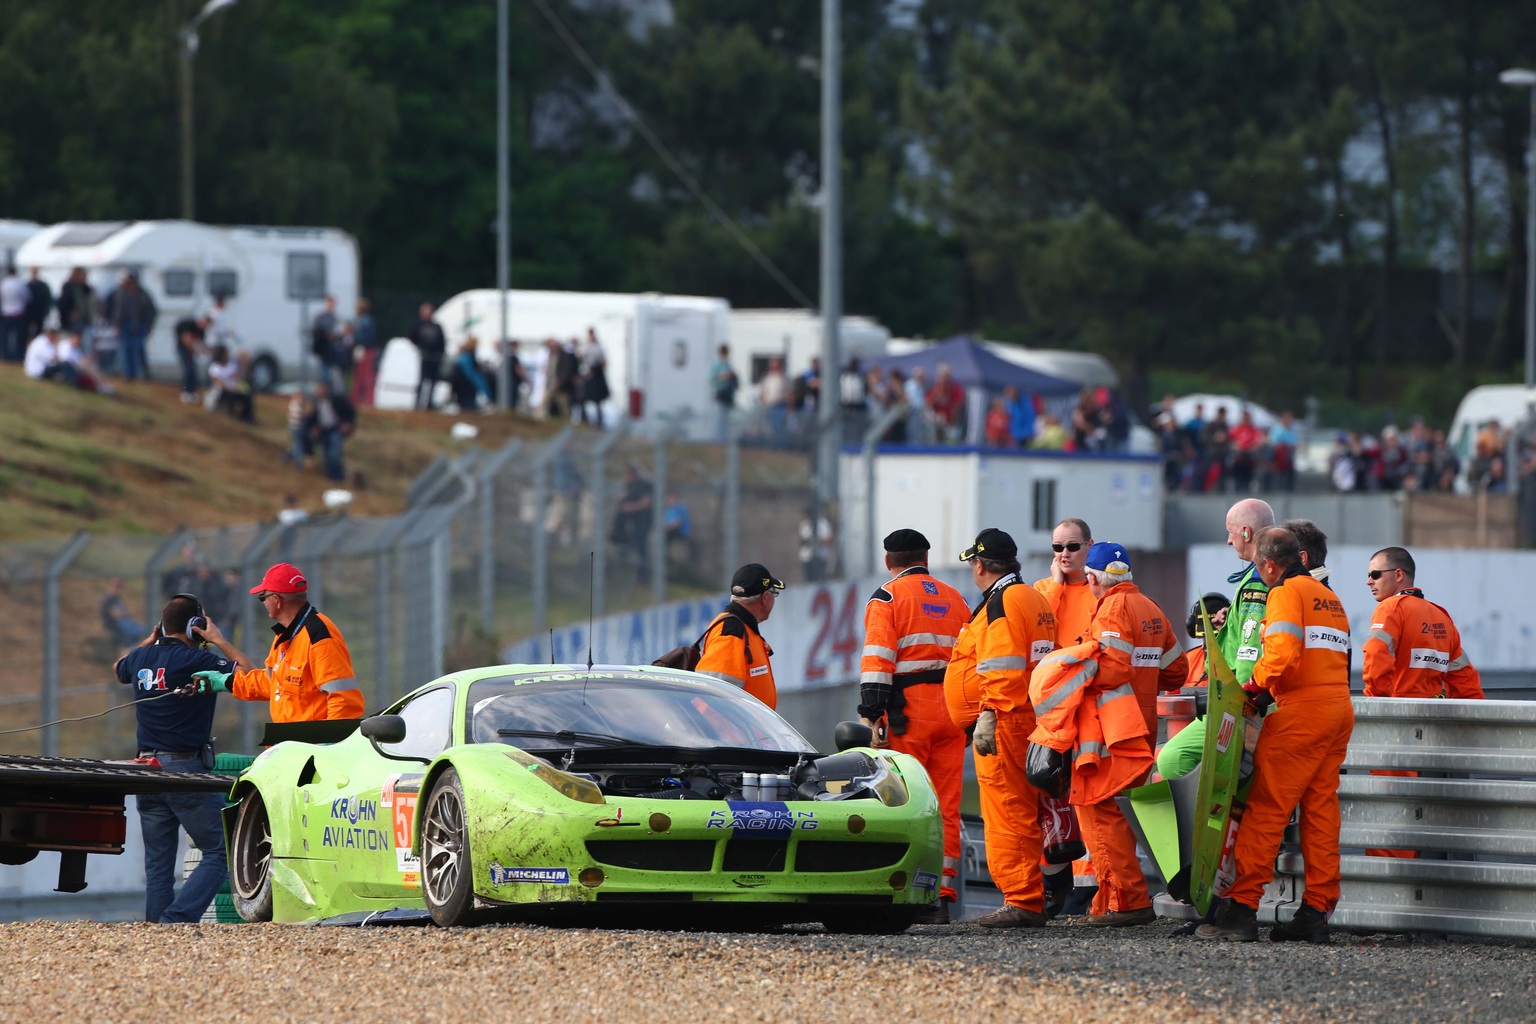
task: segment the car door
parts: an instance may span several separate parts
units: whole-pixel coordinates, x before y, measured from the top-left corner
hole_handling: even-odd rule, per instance
[[[321,847],[335,852],[340,882],[358,896],[373,899],[419,899],[419,881],[414,859],[410,857],[410,826],[415,804],[415,783],[423,776],[426,765],[450,744],[456,687],[449,682],[413,694],[389,712],[406,720],[406,737],[398,743],[374,744],[364,738],[350,759],[347,783],[332,789],[328,805],[316,808],[322,820]]]

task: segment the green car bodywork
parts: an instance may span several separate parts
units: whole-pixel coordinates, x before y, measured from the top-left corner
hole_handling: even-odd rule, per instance
[[[671,668],[492,666],[451,674],[418,688],[344,740],[330,745],[284,742],[264,751],[233,785],[225,823],[236,907],[247,920],[313,922],[393,911],[429,911],[440,924],[464,923],[539,905],[653,905],[664,923],[670,906],[755,905],[779,920],[820,920],[840,931],[899,930],[937,894],[943,858],[938,800],[923,766],[909,755],[861,747],[824,758],[772,711],[733,686]],[[742,771],[792,775],[789,799],[744,800]]]

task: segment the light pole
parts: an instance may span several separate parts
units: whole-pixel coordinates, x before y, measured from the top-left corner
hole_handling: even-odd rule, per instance
[[[209,0],[202,9],[178,34],[180,42],[180,65],[181,177],[181,213],[184,220],[194,220],[194,206],[192,62],[198,47],[197,29],[213,15],[236,4],[237,0]]]
[[[1528,389],[1536,386],[1536,71],[1517,68],[1503,71],[1499,77],[1502,84],[1529,89],[1530,93],[1530,109],[1531,125],[1528,137],[1526,164],[1527,179],[1526,268],[1525,375],[1525,385]]]
[[[840,327],[842,315],[842,204],[840,166],[841,153],[840,38],[841,0],[822,0],[823,27],[821,75],[821,151],[822,173],[820,299],[821,329],[821,373],[818,407],[819,434],[818,438],[817,485],[812,519],[813,543],[826,507],[835,506],[839,499],[838,462],[842,445],[840,418]],[[837,530],[835,544],[841,545],[842,530]]]

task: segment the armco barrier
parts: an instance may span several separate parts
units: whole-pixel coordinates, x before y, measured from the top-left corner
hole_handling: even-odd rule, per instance
[[[1356,697],[1354,703],[1356,721],[1340,785],[1342,898],[1331,919],[1333,927],[1399,932],[1422,931],[1536,940],[1536,702],[1383,699]],[[1275,882],[1267,890],[1258,915],[1262,922],[1290,920],[1304,893],[1303,862],[1296,849],[1294,824],[1280,855]],[[1194,917],[1194,909],[1162,898],[1156,902],[1163,916]],[[1365,848],[1418,851],[1417,858],[1365,856]],[[1372,769],[1426,773],[1417,777],[1370,775]]]

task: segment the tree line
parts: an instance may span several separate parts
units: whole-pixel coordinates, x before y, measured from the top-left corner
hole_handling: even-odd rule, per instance
[[[877,317],[898,334],[937,336],[964,329],[1039,346],[1090,348],[1110,355],[1143,393],[1156,373],[1235,365],[1254,396],[1289,403],[1316,391],[1380,399],[1401,363],[1508,369],[1522,358],[1529,93],[1499,84],[1501,69],[1536,64],[1536,15],[1512,0],[1150,0],[1112,4],[1027,0],[843,0],[845,308]],[[511,0],[513,280],[518,287],[720,294],[739,307],[793,305],[818,287],[820,0]],[[194,67],[198,218],[215,223],[335,224],[359,236],[368,288],[444,294],[495,281],[495,5],[487,0],[242,0],[204,24]],[[178,34],[202,0],[0,0],[0,213],[38,220],[176,217],[178,210]],[[678,167],[784,275],[785,287],[702,205]],[[625,104],[667,150],[660,154],[625,111]],[[571,47],[574,42],[601,72],[601,86]]]

